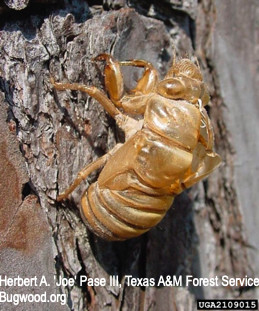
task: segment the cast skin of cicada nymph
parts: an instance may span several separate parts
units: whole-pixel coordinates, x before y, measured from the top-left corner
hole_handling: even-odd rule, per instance
[[[160,222],[172,204],[175,196],[209,175],[221,163],[220,156],[213,151],[214,144],[213,131],[209,118],[204,107],[209,102],[209,95],[199,67],[188,59],[175,60],[164,79],[159,80],[158,73],[151,63],[143,60],[117,61],[109,54],[101,54],[93,60],[98,61],[105,61],[105,88],[109,96],[95,87],[74,83],[60,83],[51,78],[51,82],[56,90],[76,90],[84,92],[96,99],[115,120],[117,124],[125,133],[125,143],[116,145],[111,151],[87,166],[80,171],[71,186],[58,196],[57,201],[65,200],[71,192],[96,169],[103,167],[98,179],[84,192],[81,202],[81,215],[87,226],[97,235],[107,240],[123,240],[139,236]],[[129,66],[142,67],[144,71],[135,88],[125,94],[121,66]]]

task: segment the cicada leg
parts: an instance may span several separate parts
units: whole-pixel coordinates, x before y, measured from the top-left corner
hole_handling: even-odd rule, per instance
[[[80,170],[72,184],[63,192],[57,197],[57,201],[60,201],[66,199],[69,195],[71,193],[79,186],[81,182],[87,178],[92,172],[105,165],[105,164],[112,154],[113,154],[120,148],[122,144],[118,143],[120,144],[115,145],[115,147],[106,154],[99,158],[95,161],[87,165],[81,170]]]
[[[213,135],[213,131],[210,120],[204,108],[203,109],[203,120],[206,127],[202,129],[206,132],[206,140],[201,133],[198,139],[198,144],[194,152],[193,166],[197,169],[193,172],[188,172],[187,175],[181,184],[186,188],[188,188],[202,179],[208,176],[221,162],[221,157],[217,153],[213,152],[214,139]]]
[[[147,101],[150,96],[146,96],[153,91],[157,83],[158,79],[158,73],[151,63],[143,60],[139,60],[117,61],[109,54],[101,54],[94,58],[95,61],[105,61],[106,63],[104,71],[105,75],[105,86],[111,100],[115,106],[123,109],[126,113],[135,114],[144,114],[145,109]],[[132,66],[136,67],[145,68],[142,77],[138,81],[136,87],[128,92],[131,94],[124,94],[124,88],[123,77],[121,71],[121,66]]]
[[[68,90],[73,90],[80,91],[86,93],[97,100],[112,117],[115,118],[115,116],[120,115],[121,113],[115,106],[113,102],[106,96],[106,94],[97,88],[93,86],[87,86],[82,84],[76,83],[65,83],[55,82],[53,78],[51,76],[50,81],[55,88],[55,89],[64,91],[65,90],[70,89]]]
[[[138,81],[136,86],[134,89],[130,90],[129,94],[126,94],[121,102],[121,106],[126,113],[144,115],[147,103],[149,99],[156,87],[158,80],[158,73],[151,63],[143,60],[139,60],[133,59],[135,60],[122,61],[118,63],[123,66],[132,66],[136,67],[145,68],[142,77]]]
[[[114,59],[111,55],[104,53],[103,53],[94,58],[93,57],[93,61],[105,61],[105,67],[104,71],[105,81],[105,87],[107,91],[112,102],[113,102],[115,106],[120,107],[121,107],[120,101],[123,96],[124,90],[123,76],[122,75],[119,62],[115,60]]]
[[[93,162],[89,164],[80,171],[79,172],[76,178],[70,186],[63,192],[57,197],[57,201],[60,201],[66,199],[69,195],[71,193],[78,187],[80,183],[88,177],[91,173],[99,168],[105,164],[107,160],[107,154],[105,154],[105,155]]]
[[[184,188],[188,188],[190,187],[199,181],[205,178],[217,167],[218,167],[221,162],[221,158],[217,153],[211,152],[212,153],[207,153],[201,160],[198,166],[198,169],[183,180],[183,182],[181,183]]]
[[[137,131],[142,128],[143,121],[138,121],[122,113],[118,109],[111,100],[107,97],[105,93],[93,86],[87,86],[82,84],[74,83],[65,83],[55,82],[51,76],[50,81],[54,87],[58,90],[65,90],[67,89],[72,90],[76,90],[81,91],[86,93],[97,100],[104,108],[115,120],[117,124],[125,133],[126,141],[130,137]]]
[[[120,100],[122,99],[124,91],[123,78],[121,71],[120,66],[132,66],[136,67],[145,68],[142,77],[138,81],[136,87],[129,92],[136,95],[140,95],[147,94],[153,91],[157,83],[158,79],[158,75],[157,71],[150,62],[135,59],[126,61],[116,61],[111,55],[103,53],[99,55],[92,60],[97,61],[101,60],[106,62],[104,73],[105,73],[105,85],[111,99],[115,105],[120,106]]]
[[[138,81],[136,87],[129,92],[135,95],[143,95],[148,94],[154,90],[158,81],[158,73],[151,63],[143,60],[138,60],[134,59],[132,60],[124,61],[120,61],[119,64],[123,66],[132,66],[137,67],[144,68],[144,71],[142,76]]]

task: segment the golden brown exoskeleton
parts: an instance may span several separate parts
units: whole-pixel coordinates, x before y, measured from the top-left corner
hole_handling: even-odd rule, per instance
[[[220,156],[213,151],[214,139],[210,120],[203,106],[209,102],[209,96],[199,68],[187,58],[174,63],[164,79],[159,81],[158,74],[152,64],[143,60],[117,61],[107,54],[102,54],[93,59],[97,61],[105,61],[105,87],[110,97],[95,87],[79,84],[61,83],[55,82],[51,77],[51,82],[57,90],[76,90],[85,92],[97,100],[116,121],[118,125],[125,133],[125,143],[117,145],[108,153],[82,169],[71,186],[58,196],[57,201],[65,199],[90,173],[103,166],[97,181],[91,185],[82,196],[81,207],[82,217],[89,228],[97,235],[108,240],[123,240],[139,236],[160,222],[172,204],[175,196],[207,176],[221,163]],[[121,66],[136,66],[144,69],[143,75],[138,81],[136,87],[125,95]]]

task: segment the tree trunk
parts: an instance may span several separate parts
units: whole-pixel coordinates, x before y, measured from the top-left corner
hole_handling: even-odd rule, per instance
[[[220,281],[218,286],[185,286],[186,277],[216,279],[226,275],[233,278],[254,277],[259,272],[258,247],[258,190],[257,161],[259,153],[257,118],[258,112],[256,83],[258,79],[255,64],[258,45],[258,31],[256,27],[257,1],[221,0],[183,1],[103,1],[102,5],[97,1],[32,1],[22,12],[13,10],[25,8],[29,1],[6,1],[7,7],[1,6],[0,59],[0,173],[0,277],[30,279],[30,286],[8,286],[2,281],[0,289],[6,295],[28,293],[50,296],[54,299],[63,293],[66,301],[14,303],[0,301],[0,310],[196,310],[196,299],[257,298],[255,288],[243,286],[223,286]],[[178,196],[169,212],[159,225],[140,237],[123,242],[105,242],[87,230],[80,217],[78,208],[82,193],[99,175],[94,174],[65,202],[57,203],[55,196],[69,185],[81,168],[107,152],[122,138],[114,122],[96,101],[79,92],[55,91],[50,83],[50,76],[61,82],[78,82],[103,88],[103,65],[93,63],[91,59],[101,53],[110,53],[120,60],[143,59],[150,61],[164,75],[172,61],[173,45],[180,57],[196,55],[210,90],[211,100],[208,110],[214,127],[216,151],[222,156],[223,164],[209,178]],[[126,68],[123,72],[127,89],[134,84],[141,70]],[[105,279],[105,285],[79,284],[82,277]],[[128,284],[129,277],[155,280],[155,284]],[[110,276],[118,277],[120,285],[115,287],[109,283]],[[183,280],[182,286],[170,286],[169,277],[173,280]],[[71,281],[70,285],[54,283],[58,278]],[[166,282],[158,284],[162,276]]]

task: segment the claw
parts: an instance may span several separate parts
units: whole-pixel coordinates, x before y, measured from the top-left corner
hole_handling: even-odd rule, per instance
[[[103,53],[101,54],[100,54],[97,56],[93,58],[92,57],[92,61],[108,61],[112,60],[112,56],[108,54],[104,53]]]

